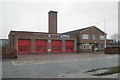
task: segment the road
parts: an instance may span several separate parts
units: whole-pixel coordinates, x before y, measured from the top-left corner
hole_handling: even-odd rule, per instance
[[[101,68],[109,67],[113,66],[117,66],[118,64],[118,55],[111,55],[109,56],[102,57],[96,58],[79,59],[66,60],[56,61],[52,61],[40,62],[40,60],[28,61],[19,62],[18,60],[18,62],[14,60],[3,60],[2,67],[3,67],[2,70],[2,77],[5,78],[56,78],[65,77],[66,74],[72,74],[79,73],[79,78],[84,78],[89,77],[93,78],[93,76],[86,74],[84,72],[92,69]]]

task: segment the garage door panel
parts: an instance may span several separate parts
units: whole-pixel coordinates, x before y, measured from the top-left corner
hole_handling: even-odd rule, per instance
[[[41,53],[46,52],[47,48],[47,40],[36,40],[35,45],[36,49],[36,53]]]
[[[27,54],[25,53],[30,54],[30,49],[31,45],[30,40],[21,39],[19,40],[18,41],[18,53],[21,54]]]
[[[62,43],[61,40],[52,40],[51,44],[51,48],[52,50],[50,51],[55,52],[61,52]]]
[[[74,52],[74,41],[72,40],[68,40],[70,41],[65,41],[65,48],[66,46],[65,52]]]

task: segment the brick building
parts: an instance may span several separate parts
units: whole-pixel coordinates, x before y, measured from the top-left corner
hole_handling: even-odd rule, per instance
[[[91,26],[91,27],[84,28],[76,30],[70,31],[62,34],[67,34],[71,35],[71,34],[75,36],[77,39],[77,52],[88,52],[96,50],[104,50],[104,41],[107,35],[107,34],[95,26]],[[112,43],[112,40],[106,40],[106,42],[107,44]]]
[[[12,48],[16,49],[18,54],[22,54],[27,53],[29,54],[34,53],[49,53],[54,52],[52,53],[61,52],[90,52],[96,50],[104,50],[104,39],[105,39],[107,34],[98,28],[94,26],[89,27],[81,29],[75,30],[60,34],[57,33],[57,12],[55,11],[52,11],[48,12],[48,29],[48,33],[41,32],[37,32],[21,31],[10,31],[9,36],[8,34],[9,39],[9,43]],[[113,41],[107,40],[107,43],[111,43]]]
[[[76,37],[72,36],[74,35],[70,35],[58,34],[57,31],[57,12],[55,11],[50,11],[48,14],[49,20],[48,18],[49,22],[48,20],[49,28],[48,33],[38,32],[21,31],[10,31],[9,36],[9,42],[11,47],[17,50],[17,53],[20,54],[29,53],[27,54],[36,53],[43,53],[58,52],[76,52]]]
[[[34,53],[39,53],[54,52],[76,52],[76,38],[71,35],[54,34],[44,33],[38,32],[34,32],[18,31],[11,31],[9,35],[10,45],[12,47],[17,50],[17,51],[19,54],[22,53],[29,53],[27,54]]]

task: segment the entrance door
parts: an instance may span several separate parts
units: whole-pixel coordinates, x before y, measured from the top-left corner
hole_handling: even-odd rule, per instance
[[[94,50],[97,51],[98,49],[98,44],[96,42],[94,45]]]

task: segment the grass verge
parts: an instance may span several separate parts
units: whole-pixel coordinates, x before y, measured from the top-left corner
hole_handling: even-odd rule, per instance
[[[94,72],[94,71],[106,69],[107,71],[106,72],[98,73],[94,73],[91,75],[96,76],[104,76],[113,74],[118,73],[120,73],[120,66],[113,66],[115,67],[104,68],[98,69],[94,69],[86,72]]]

